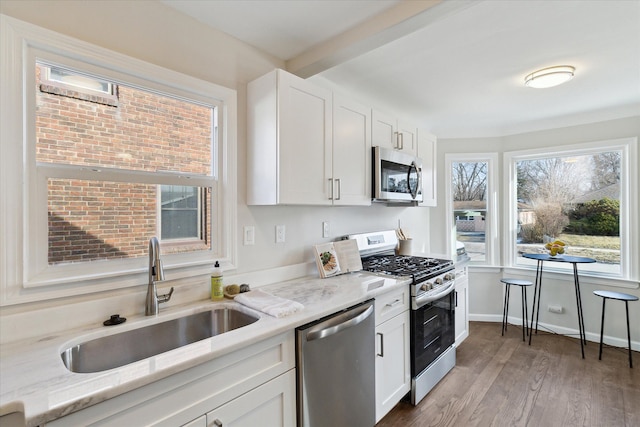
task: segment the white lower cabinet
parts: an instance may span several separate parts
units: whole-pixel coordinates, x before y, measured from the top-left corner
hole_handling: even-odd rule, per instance
[[[410,358],[410,319],[408,307],[408,285],[405,289],[400,289],[376,298],[376,424],[410,391],[411,383]],[[389,319],[387,314],[395,315]]]
[[[465,268],[456,270],[455,289],[456,294],[455,297],[455,343],[457,348],[468,336],[469,332],[468,296],[468,270],[466,266]]]
[[[294,330],[244,348],[102,402],[46,424],[50,426],[168,426],[244,426],[266,425],[273,426],[295,426],[295,343]],[[188,348],[184,351],[197,351],[195,347]],[[145,370],[151,370],[153,366],[147,366]]]
[[[296,427],[296,413],[295,406],[296,400],[295,369],[286,373],[208,413],[206,419],[208,427],[220,427],[227,426],[242,427],[269,426],[279,426]]]

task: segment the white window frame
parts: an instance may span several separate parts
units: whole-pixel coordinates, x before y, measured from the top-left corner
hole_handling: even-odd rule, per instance
[[[447,246],[448,253],[455,259],[456,255],[456,228],[453,218],[452,181],[451,183],[452,171],[452,163],[467,162],[487,162],[487,214],[485,218],[485,239],[486,257],[484,261],[474,261],[470,262],[470,266],[499,267],[500,263],[500,248],[498,236],[498,224],[500,213],[498,208],[499,204],[498,183],[498,153],[447,153],[445,156],[445,183],[446,205],[446,222],[450,237]]]
[[[581,282],[610,286],[637,288],[640,268],[637,261],[640,257],[638,236],[640,232],[638,208],[638,195],[640,190],[638,182],[638,166],[637,137],[624,138],[560,146],[509,152],[504,152],[504,167],[505,219],[503,223],[503,246],[505,250],[505,265],[514,269],[534,269],[536,266],[528,267],[516,263],[516,245],[517,221],[516,200],[517,196],[516,161],[547,157],[566,157],[593,154],[604,151],[622,151],[621,161],[620,202],[621,273],[616,276],[581,270],[580,275]],[[556,269],[548,262],[545,266],[545,273],[550,272],[554,274],[572,276],[572,271]]]
[[[235,269],[237,264],[236,229],[236,155],[237,91],[116,53],[6,16],[0,15],[0,83],[2,87],[0,133],[0,305],[8,305],[134,286],[147,283],[147,257],[89,263],[90,269],[84,263],[49,266],[47,258],[48,237],[47,208],[47,177],[53,177],[184,185],[186,178],[191,186],[213,187],[212,204],[212,251],[163,256],[166,277],[172,280],[208,273],[214,260],[219,260],[225,270]],[[117,169],[64,167],[35,163],[35,59],[82,70],[107,80],[168,94],[191,101],[218,107],[218,133],[213,149],[215,178],[171,173],[123,172]]]

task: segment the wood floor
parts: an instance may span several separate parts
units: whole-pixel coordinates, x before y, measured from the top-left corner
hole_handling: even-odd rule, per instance
[[[502,337],[500,323],[471,322],[470,335],[457,350],[456,367],[415,407],[403,399],[376,427],[477,426],[530,426],[551,427],[555,426],[640,427],[640,352],[633,352],[634,369],[629,368],[627,350],[604,346],[602,362],[598,360],[598,343],[588,342],[585,351],[585,360],[581,358],[579,340],[572,338],[539,332],[530,346],[522,342],[522,329],[510,324],[507,333]]]

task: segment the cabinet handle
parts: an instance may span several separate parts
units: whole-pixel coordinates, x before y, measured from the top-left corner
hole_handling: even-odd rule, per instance
[[[337,196],[335,200],[340,200],[341,198],[341,180],[339,179],[335,179],[335,181],[337,184]]]
[[[399,147],[397,147],[401,150],[405,149],[404,148],[403,133],[401,132],[398,133],[399,139]]]
[[[459,307],[458,306],[458,291],[455,291],[455,308]]]
[[[397,299],[391,303],[387,303],[386,306],[388,307],[392,307],[402,302],[400,299]]]
[[[329,200],[333,200],[334,195],[333,182],[333,178],[330,178],[328,179],[329,183],[329,187],[330,191]]]
[[[384,357],[384,338],[382,333],[377,333],[377,334],[380,338],[380,353],[377,354],[377,356],[382,357]]]
[[[213,425],[217,427],[223,427],[223,423],[218,419],[216,419],[213,421]]]

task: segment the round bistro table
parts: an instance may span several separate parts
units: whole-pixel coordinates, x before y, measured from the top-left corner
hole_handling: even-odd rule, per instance
[[[541,284],[542,282],[543,262],[547,261],[567,263],[571,263],[573,267],[574,285],[575,289],[579,331],[582,356],[584,360],[584,345],[586,345],[586,338],[582,305],[578,272],[577,265],[584,263],[596,263],[595,259],[586,257],[568,256],[565,255],[553,257],[547,254],[535,254],[525,253],[522,257],[537,260],[536,277],[534,287],[534,297],[532,319],[532,327],[535,317],[535,332],[537,335],[538,329],[538,325],[540,305]],[[530,346],[533,333],[529,333],[529,344]]]

